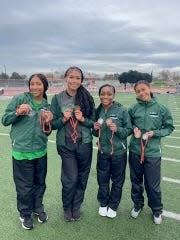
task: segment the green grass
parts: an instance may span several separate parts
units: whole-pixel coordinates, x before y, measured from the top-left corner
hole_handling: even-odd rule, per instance
[[[156,82],[152,82],[152,86],[155,87],[168,87],[169,85],[167,82],[163,81],[154,81]]]
[[[12,177],[11,146],[9,137],[0,135],[0,156],[1,160],[0,169],[0,187],[1,191],[0,198],[1,213],[0,224],[0,239],[5,240],[21,240],[19,239],[36,240],[47,239],[52,240],[56,239],[69,240],[103,240],[107,239],[114,240],[137,240],[152,240],[156,239],[171,240],[178,240],[180,235],[179,221],[163,217],[163,224],[159,226],[153,225],[151,211],[147,205],[147,199],[143,210],[139,218],[135,220],[129,217],[129,212],[132,206],[132,202],[130,196],[130,190],[129,169],[127,164],[127,169],[126,180],[124,185],[122,199],[118,211],[117,219],[111,219],[100,217],[97,212],[99,206],[96,197],[97,192],[96,171],[96,150],[94,150],[92,167],[89,179],[84,202],[82,208],[82,221],[69,223],[64,222],[61,198],[60,169],[61,161],[56,151],[55,143],[48,143],[48,164],[47,187],[44,199],[45,206],[49,217],[48,223],[40,225],[35,218],[35,228],[31,231],[23,230],[19,222],[16,207],[16,196],[14,184]],[[164,210],[175,212],[180,214],[180,206],[179,202],[180,190],[180,185],[162,181],[162,187]],[[162,161],[162,176],[180,179],[180,163]],[[179,150],[175,149],[165,148],[165,144],[179,146],[179,140],[166,138],[162,142],[163,148],[163,156],[180,159]],[[169,107],[174,107],[173,101],[175,100],[180,112],[180,96],[161,95],[157,97]],[[128,107],[135,101],[135,94],[117,94],[116,99]],[[1,116],[9,100],[0,101]],[[8,133],[11,128],[0,125],[0,133]],[[49,136],[49,140],[55,140],[55,132]],[[172,136],[180,136],[180,133],[173,133]],[[174,120],[180,120],[180,115],[175,117]],[[98,105],[98,97],[94,95],[97,103]]]

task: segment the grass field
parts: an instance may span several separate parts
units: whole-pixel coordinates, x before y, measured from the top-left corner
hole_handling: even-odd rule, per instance
[[[176,129],[170,137],[164,138],[162,144],[163,150],[162,173],[162,187],[164,210],[163,224],[158,226],[153,224],[151,211],[147,205],[147,199],[143,210],[138,219],[132,219],[129,215],[132,204],[130,193],[129,169],[127,164],[127,171],[125,184],[123,190],[122,200],[118,209],[118,216],[114,219],[110,219],[98,216],[98,203],[96,197],[97,192],[96,171],[96,156],[97,150],[94,148],[93,157],[93,161],[84,202],[82,208],[82,219],[78,222],[65,223],[63,219],[63,214],[61,198],[60,170],[61,162],[59,157],[56,152],[55,141],[55,135],[54,131],[49,137],[48,150],[48,164],[47,187],[44,200],[45,206],[49,219],[46,224],[39,224],[35,219],[35,226],[33,230],[27,231],[22,228],[18,218],[18,213],[16,209],[16,196],[14,184],[12,177],[11,151],[10,140],[8,135],[10,128],[0,125],[0,205],[1,209],[0,226],[0,240],[18,240],[22,239],[33,240],[49,239],[50,240],[60,239],[65,240],[118,240],[132,240],[154,240],[158,239],[165,240],[180,240],[180,143],[180,96],[174,95],[167,95],[159,94],[158,99],[171,109],[174,118],[174,122]],[[127,107],[135,102],[135,94],[120,93],[116,95],[116,99]],[[2,115],[9,100],[0,99],[0,111]],[[94,98],[97,104],[99,99],[95,94]]]

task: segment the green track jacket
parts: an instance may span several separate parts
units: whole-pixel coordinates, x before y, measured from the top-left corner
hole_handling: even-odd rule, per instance
[[[12,142],[12,146],[13,150],[21,152],[30,152],[39,151],[45,149],[47,146],[47,138],[46,134],[42,132],[40,125],[39,117],[40,115],[40,108],[37,112],[33,107],[32,102],[32,97],[31,93],[27,92],[27,93],[20,94],[13,97],[11,101],[7,107],[4,114],[2,118],[2,123],[4,126],[13,125],[11,126],[10,137]],[[30,115],[25,115],[17,116],[15,115],[16,109],[20,104],[29,104],[31,107],[33,111]],[[45,98],[43,101],[41,105],[41,108],[49,109],[49,106]]]
[[[137,127],[141,130],[142,134],[148,131],[152,131],[154,132],[154,136],[148,140],[148,142],[145,149],[145,157],[161,157],[161,137],[164,137],[170,134],[171,134],[174,129],[172,116],[170,112],[167,107],[159,103],[155,97],[153,97],[150,101],[146,102],[139,99],[137,99],[137,103],[130,108],[129,111],[130,116],[133,127],[133,128]],[[140,150],[141,140],[140,138],[136,138],[132,135],[130,142],[129,149],[129,151],[133,152],[137,154],[140,154]]]
[[[132,127],[130,119],[128,112],[125,107],[123,107],[120,103],[114,102],[113,101],[113,105],[106,111],[100,103],[99,107],[97,108],[96,115],[96,120],[100,119],[99,118],[103,119],[103,122],[100,134],[100,140],[99,138],[100,144],[100,151],[104,153],[105,154],[110,154],[112,150],[112,146],[110,141],[112,136],[112,132],[107,125],[106,120],[110,118],[116,124],[117,128],[117,132],[114,133],[112,140],[113,147],[114,153],[112,154],[116,155],[121,154],[127,151],[127,138],[132,132]],[[93,131],[94,136],[98,136],[98,131]]]
[[[53,130],[57,130],[56,139],[56,144],[59,145],[64,146],[66,145],[65,140],[65,124],[67,124],[63,122],[63,103],[61,99],[62,93],[58,93],[60,94],[55,94],[53,98],[52,99],[51,106],[51,110],[53,114],[52,127]],[[85,118],[85,121],[81,123],[79,123],[81,128],[82,139],[82,143],[88,143],[92,141],[92,129],[95,118],[95,110],[91,117],[89,118]]]

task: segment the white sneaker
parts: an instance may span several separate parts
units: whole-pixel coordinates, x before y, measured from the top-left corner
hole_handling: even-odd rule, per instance
[[[98,212],[100,216],[107,216],[107,207],[99,207],[99,211]]]
[[[107,217],[111,218],[115,218],[117,214],[118,213],[110,208],[108,208],[107,215]]]
[[[136,210],[134,207],[131,211],[130,215],[132,215],[130,216],[136,219],[139,215],[141,211],[141,207],[139,210]]]
[[[155,216],[154,214],[153,219],[154,223],[158,225],[162,224],[162,215],[160,214],[159,216]]]

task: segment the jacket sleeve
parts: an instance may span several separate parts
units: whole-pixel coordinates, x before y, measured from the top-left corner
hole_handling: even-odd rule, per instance
[[[153,130],[154,134],[154,137],[164,137],[171,134],[175,128],[173,124],[173,119],[171,113],[168,108],[167,108],[164,106],[163,105],[161,110],[162,120],[162,124],[161,129]]]
[[[16,116],[16,108],[21,104],[20,101],[19,96],[14,96],[11,101],[8,105],[3,116],[2,117],[1,121],[4,126],[9,126],[7,125],[13,124],[21,119],[24,116]]]
[[[61,107],[58,102],[57,98],[61,96],[58,95],[54,95],[51,102],[51,106],[50,109],[53,114],[52,127],[53,130],[60,129],[63,127],[64,127],[65,123],[63,121],[63,114],[61,110]]]
[[[114,133],[122,139],[127,138],[131,133],[132,135],[132,125],[130,119],[129,113],[128,112],[124,107],[122,112],[123,116],[123,126],[117,126],[117,131],[118,132]]]
[[[132,127],[132,131],[133,133],[133,129],[137,127],[138,126],[134,125],[134,113],[135,105],[131,106],[128,110],[128,112],[130,119],[130,120]]]
[[[99,130],[95,130],[93,127],[92,132],[93,136],[98,137],[99,135]]]

